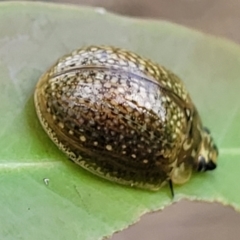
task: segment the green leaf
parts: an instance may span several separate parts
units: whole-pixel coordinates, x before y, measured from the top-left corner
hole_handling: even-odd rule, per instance
[[[0,196],[0,239],[81,239],[85,240],[100,239],[122,229],[135,222],[143,213],[161,209],[172,203],[170,192],[167,187],[157,192],[150,192],[126,187],[103,180],[82,169],[67,159],[48,138],[40,125],[35,113],[33,98],[34,87],[41,74],[61,56],[84,45],[96,44],[113,45],[131,50],[160,63],[173,71],[183,79],[203,119],[205,125],[211,129],[220,151],[219,163],[216,171],[194,175],[188,183],[182,186],[175,186],[175,201],[185,198],[219,202],[230,205],[239,211],[240,207],[239,175],[240,163],[240,106],[239,102],[240,76],[240,47],[227,41],[205,35],[170,23],[126,18],[88,8],[37,3],[18,3],[0,3],[0,122]]]

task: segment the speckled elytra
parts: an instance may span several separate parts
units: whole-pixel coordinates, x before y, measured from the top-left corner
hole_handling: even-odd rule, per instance
[[[55,144],[73,161],[89,171],[99,176],[118,183],[153,190],[157,190],[167,182],[171,183],[182,184],[189,180],[192,171],[203,171],[215,169],[218,152],[208,130],[203,127],[198,113],[185,87],[180,79],[170,71],[159,65],[132,52],[113,47],[89,46],[75,51],[61,58],[40,78],[35,91],[35,105],[38,117],[45,131]]]

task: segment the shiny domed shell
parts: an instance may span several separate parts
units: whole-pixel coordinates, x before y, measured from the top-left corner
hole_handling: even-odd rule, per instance
[[[56,145],[74,162],[91,172],[99,176],[118,183],[153,190],[159,189],[163,184],[172,179],[173,176],[181,177],[183,182],[188,180],[193,169],[196,169],[196,162],[193,152],[197,153],[202,143],[202,126],[200,118],[182,81],[173,73],[161,66],[132,52],[115,47],[89,46],[75,51],[59,59],[46,73],[42,75],[36,87],[34,99],[38,117],[45,131]]]

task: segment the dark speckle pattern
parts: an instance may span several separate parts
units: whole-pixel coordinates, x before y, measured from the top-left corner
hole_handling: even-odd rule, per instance
[[[182,183],[188,180],[193,169],[197,169],[197,157],[202,152],[208,155],[213,144],[212,139],[208,137],[207,145],[202,143],[208,133],[204,132],[199,116],[181,80],[175,75],[163,67],[133,53],[119,48],[90,46],[76,51],[62,58],[41,77],[37,85],[35,93],[35,103],[37,114],[44,129],[57,146],[71,159],[78,164],[97,175],[119,183],[153,190],[158,189],[171,178],[175,183]]]

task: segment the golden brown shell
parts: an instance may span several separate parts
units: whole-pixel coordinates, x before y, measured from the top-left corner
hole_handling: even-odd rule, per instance
[[[194,167],[194,160],[191,156],[193,146],[197,149],[201,139],[199,131],[201,127],[201,122],[193,104],[181,80],[174,74],[162,67],[132,52],[112,47],[106,47],[90,46],[76,51],[60,59],[40,79],[35,90],[35,105],[38,117],[44,129],[56,145],[71,159],[84,168],[99,176],[120,183],[150,189],[158,189],[177,172],[183,176],[183,182],[188,180]],[[194,112],[195,132],[194,137],[189,135],[193,124]],[[184,153],[188,152],[189,158]]]

